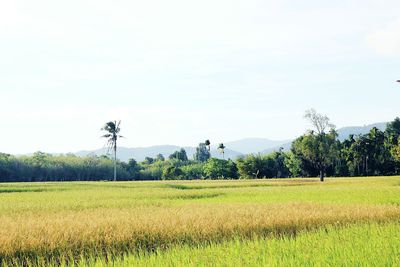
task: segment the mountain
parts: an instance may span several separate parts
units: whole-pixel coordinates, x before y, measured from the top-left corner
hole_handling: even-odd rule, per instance
[[[375,127],[382,131],[385,131],[387,124],[387,122],[380,122],[382,123],[377,123],[361,126],[356,126],[344,127],[340,128],[337,130],[338,134],[338,140],[343,141],[348,138],[350,134],[357,135],[363,135],[368,133],[371,129]],[[276,151],[277,151],[282,147],[285,151],[289,151],[291,147],[291,144],[293,140],[275,147],[269,148],[259,153],[266,154],[270,153]]]
[[[221,159],[223,158],[228,159],[236,159],[236,158],[244,155],[243,153],[233,150],[227,148],[225,149],[224,158],[223,156],[220,152],[219,150],[211,150],[211,153],[212,157],[218,158]]]
[[[172,145],[157,145],[159,146],[141,147],[132,148],[122,147],[118,147],[117,154],[117,158],[121,160],[126,162],[130,159],[134,159],[138,161],[143,161],[147,157],[155,158],[158,154],[162,154],[166,158],[174,152],[184,148],[186,152],[189,159],[193,159],[196,151],[196,147],[183,147]],[[241,148],[240,144],[240,140],[224,144],[226,147],[224,155],[217,149],[211,149],[211,155],[216,158],[235,159],[238,157],[251,153],[256,153],[248,149],[245,148],[251,146],[248,140],[254,139],[253,138],[245,139],[244,145]],[[98,156],[111,154],[106,147],[101,149],[91,150],[84,150],[71,153],[80,157],[91,155],[96,155]],[[261,147],[262,148],[268,147],[268,142],[267,145],[263,144],[257,145],[257,143],[252,145],[254,147],[254,151],[262,151]],[[238,151],[231,148],[230,143],[235,143],[237,148],[242,149],[242,151]],[[268,140],[271,142],[270,145],[279,144],[284,141],[274,141]],[[61,155],[64,153],[49,153],[55,155]],[[32,156],[33,153],[29,154],[22,154],[25,156]],[[22,156],[21,154],[16,156]]]
[[[374,127],[375,127],[382,131],[385,131],[387,123],[388,122],[383,122],[379,123],[376,123],[368,125],[360,126],[344,127],[337,130],[338,132],[338,139],[342,141],[348,138],[350,134],[358,135],[359,134],[366,134]]]
[[[174,152],[181,149],[181,147],[172,145],[158,145],[160,146],[143,147],[131,148],[123,147],[119,147],[117,151],[117,156],[120,160],[124,161],[128,161],[129,159],[133,158],[138,161],[143,161],[146,157],[150,157],[155,158],[158,154],[162,154],[165,157],[167,157]],[[106,148],[96,150],[88,151],[80,151],[74,154],[78,156],[84,156],[92,154],[97,155],[103,155],[107,154],[108,149]],[[190,147],[185,147],[188,157],[195,152],[195,149]]]
[[[262,138],[245,138],[247,139],[243,139],[226,143],[225,146],[233,150],[238,151],[243,154],[258,153],[270,148],[278,147],[286,143],[290,142],[290,140],[273,140]]]
[[[189,159],[193,159],[196,149],[195,147],[182,147],[171,145],[161,145],[157,146],[145,147],[129,148],[123,147],[119,147],[117,153],[117,157],[122,161],[127,161],[132,158],[138,161],[143,161],[146,157],[150,157],[155,158],[158,154],[162,154],[166,158],[171,154],[180,149],[184,148],[186,152]],[[80,151],[73,154],[78,156],[97,155],[103,155],[107,154],[107,148],[102,148],[104,149],[100,149],[89,151]],[[226,159],[230,158],[233,159],[244,154],[227,148],[224,155]],[[222,154],[217,150],[211,150],[212,156],[218,158],[222,158]]]
[[[277,151],[279,151],[280,148],[283,148],[283,151],[289,151],[291,148],[292,142],[293,140],[288,142],[275,147],[272,147],[264,150],[259,153],[262,154],[267,154]]]
[[[286,151],[290,151],[292,140],[272,140],[264,138],[248,138],[224,143],[226,147],[225,152],[225,158],[235,159],[240,156],[253,153],[267,154],[279,150],[280,146]],[[136,159],[138,161],[143,161],[147,157],[151,157],[153,158],[160,154],[167,158],[170,154],[182,148],[180,146],[170,145],[158,145],[160,146],[143,147],[131,148],[121,147],[118,149],[117,156],[121,161],[127,161],[132,158]],[[383,131],[385,131],[387,123],[383,122],[362,126],[358,126],[344,127],[337,130],[339,140],[343,141],[345,139],[351,134],[357,135],[358,134],[367,134],[374,126]],[[101,155],[107,154],[107,148],[90,151],[81,151],[74,153],[78,156],[85,156],[90,154]],[[192,159],[196,151],[196,147],[183,147],[186,151],[188,158]],[[212,156],[218,158],[222,158],[222,155],[218,149],[212,149],[211,152]]]
[[[234,159],[240,156],[251,153],[257,153],[269,148],[275,147],[288,142],[288,140],[277,141],[263,138],[248,138],[225,143],[226,147],[224,157],[227,159]],[[143,161],[147,157],[155,158],[158,154],[162,154],[165,158],[174,152],[181,149],[182,147],[173,145],[158,145],[160,146],[128,148],[124,147],[119,147],[117,153],[118,158],[123,161],[127,161],[132,158],[138,161]],[[84,156],[92,154],[97,155],[102,155],[107,154],[107,147],[102,149],[100,149],[89,151],[80,151],[73,154],[78,156]],[[194,155],[196,151],[196,147],[183,147],[185,149],[189,159],[193,159]],[[211,150],[211,156],[218,158],[222,158],[223,156],[217,148]]]

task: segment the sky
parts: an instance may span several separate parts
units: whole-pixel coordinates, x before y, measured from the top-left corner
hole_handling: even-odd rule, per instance
[[[353,0],[339,1],[317,0],[205,0],[201,1],[175,0],[163,1],[85,0],[56,1],[52,0],[0,0],[0,107],[1,125],[0,152],[17,154],[39,151],[65,153],[104,147],[105,141],[100,138],[102,125],[109,120],[122,120],[120,146],[137,147],[165,144],[193,146],[206,139],[216,143],[251,137],[259,137],[280,140],[294,138],[304,133],[309,126],[303,117],[305,110],[312,108],[328,116],[337,127],[360,125],[389,121],[400,115],[400,84],[395,82],[400,76],[400,0]]]

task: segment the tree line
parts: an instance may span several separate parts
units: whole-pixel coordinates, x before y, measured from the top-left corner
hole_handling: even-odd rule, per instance
[[[229,179],[281,178],[294,177],[320,177],[322,182],[326,176],[362,176],[395,175],[400,174],[400,119],[398,118],[387,124],[386,130],[382,131],[376,128],[372,128],[369,133],[362,135],[351,135],[343,141],[338,140],[338,135],[334,127],[326,116],[319,114],[314,110],[308,110],[305,116],[311,123],[313,127],[308,132],[294,140],[290,151],[278,150],[268,154],[250,154],[233,160],[212,158],[210,151],[211,141],[207,140],[199,144],[193,159],[189,159],[184,149],[179,150],[166,157],[160,154],[153,158],[148,156],[141,163],[131,158],[127,163],[115,159],[116,144],[110,142],[114,157],[92,155],[84,157],[78,157],[72,154],[60,155],[52,155],[41,152],[37,152],[30,156],[16,156],[0,153],[0,182],[42,181],[80,181],[113,180],[118,172],[118,180],[154,180]],[[219,150],[224,154],[225,145],[219,144]],[[116,139],[114,134],[106,137]],[[120,131],[118,122],[116,130]]]

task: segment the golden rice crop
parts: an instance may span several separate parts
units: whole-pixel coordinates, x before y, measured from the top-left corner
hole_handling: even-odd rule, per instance
[[[261,181],[244,182],[146,183],[86,183],[79,185],[73,183],[63,184],[55,191],[51,191],[52,184],[42,192],[19,192],[0,194],[0,198],[3,202],[0,206],[0,257],[4,262],[13,263],[33,262],[39,258],[50,260],[72,258],[78,259],[82,256],[119,256],[137,251],[151,251],[168,248],[174,245],[197,245],[214,242],[218,242],[233,238],[247,238],[274,235],[294,235],[301,230],[313,229],[328,225],[345,225],[362,221],[387,221],[400,218],[399,194],[398,178],[364,179],[358,184],[352,180],[344,179],[324,184],[303,182],[296,180],[286,180],[278,183]],[[66,190],[58,190],[64,186]],[[16,185],[3,185],[7,187]]]
[[[173,244],[197,244],[208,241],[223,240],[234,236],[249,237],[256,235],[281,234],[295,234],[297,230],[312,228],[328,224],[341,224],[369,220],[380,221],[395,218],[400,218],[400,207],[390,206],[364,205],[337,206],[317,204],[292,203],[281,205],[276,204],[264,205],[232,204],[223,204],[215,205],[207,204],[165,208],[148,208],[112,210],[105,209],[92,211],[64,212],[45,215],[19,216],[11,218],[2,217],[0,232],[0,254],[2,258],[7,259],[18,257],[33,257],[42,256],[51,258],[66,255],[78,256],[85,254],[125,253],[139,249],[144,250],[153,250],[159,248],[165,248]]]

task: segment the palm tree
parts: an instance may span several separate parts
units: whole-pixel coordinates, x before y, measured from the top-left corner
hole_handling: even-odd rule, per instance
[[[210,144],[211,146],[210,140],[207,139],[205,142],[205,144],[208,148],[209,153],[210,151]]]
[[[116,159],[117,147],[117,139],[124,136],[119,135],[121,122],[120,120],[117,124],[117,121],[110,121],[105,124],[102,129],[100,130],[108,132],[106,134],[101,137],[104,138],[108,138],[107,142],[108,148],[110,151],[112,149],[114,153],[114,180],[115,182],[117,178],[116,163],[117,157]]]
[[[223,156],[223,160],[224,159],[224,155],[225,151],[224,151],[226,147],[225,147],[223,143],[220,143],[218,147],[218,148],[221,152]]]

